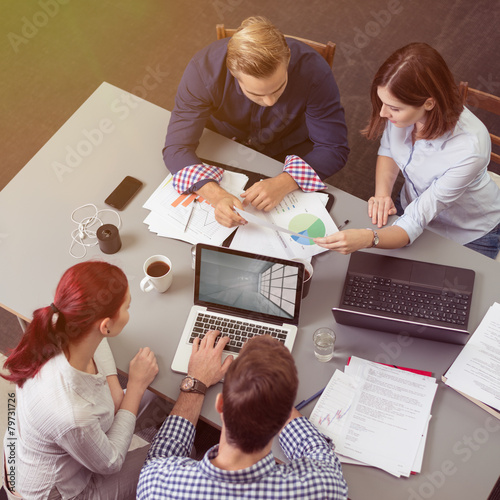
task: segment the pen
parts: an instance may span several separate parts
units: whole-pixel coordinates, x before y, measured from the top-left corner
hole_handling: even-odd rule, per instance
[[[340,230],[346,226],[350,221],[351,220],[346,219],[343,224],[342,224],[339,226],[338,227],[339,231]]]
[[[312,396],[307,399],[302,401],[298,404],[297,404],[295,408],[298,410],[302,409],[304,407],[317,398],[321,395],[326,387],[316,393]]]
[[[195,198],[192,203],[192,207],[186,223],[184,230],[184,232],[186,231],[192,217],[195,205],[195,203],[197,200],[197,198]]]

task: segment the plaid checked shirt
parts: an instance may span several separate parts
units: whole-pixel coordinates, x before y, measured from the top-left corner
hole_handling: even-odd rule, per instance
[[[173,176],[173,186],[180,194],[197,190],[196,184],[201,181],[209,179],[219,183],[223,177],[224,171],[222,168],[203,164],[198,164],[183,168]],[[314,170],[303,160],[299,157],[294,155],[288,155],[286,159],[283,171],[288,173],[297,183],[304,192],[311,192],[327,188]]]
[[[276,464],[272,452],[249,468],[233,471],[222,470],[212,465],[210,460],[217,456],[218,445],[211,448],[200,462],[189,458],[195,435],[195,427],[187,420],[178,416],[168,416],[153,442],[140,476],[137,492],[137,500],[168,499],[218,499],[249,499],[253,500],[282,499],[301,499],[308,500],[323,499],[334,500],[347,499],[347,486],[343,477],[340,462],[334,453],[331,445],[305,417],[297,418],[291,421],[280,434],[279,441],[287,457],[291,460],[289,464]]]

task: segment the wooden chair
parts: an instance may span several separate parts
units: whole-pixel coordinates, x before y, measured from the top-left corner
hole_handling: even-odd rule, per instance
[[[500,116],[500,97],[495,96],[469,87],[467,82],[461,82],[459,86],[460,95],[462,95],[463,103],[468,105],[471,109],[478,108],[490,112]],[[490,134],[492,144],[500,147],[500,137],[491,133]],[[493,152],[491,154],[491,161],[500,165],[500,155]]]
[[[324,58],[331,68],[332,68],[334,56],[335,54],[336,44],[330,41],[326,45],[321,43],[297,37],[285,35],[287,37],[296,39],[308,45],[317,51]],[[226,29],[223,24],[216,24],[217,41],[224,38],[230,37],[238,30],[234,29]]]
[[[459,86],[460,95],[463,97],[463,103],[468,105],[471,109],[478,108],[490,112],[500,116],[500,97],[495,96],[472,88],[468,87],[468,82],[461,82]],[[494,172],[489,171],[489,174],[500,189],[500,176]],[[500,155],[492,151],[490,161],[500,165]],[[500,147],[500,137],[490,133],[492,144]],[[500,263],[500,252],[495,260]]]

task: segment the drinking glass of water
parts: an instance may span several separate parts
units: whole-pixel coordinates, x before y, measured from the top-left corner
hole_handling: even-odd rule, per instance
[[[331,329],[326,327],[322,327],[313,332],[314,351],[316,358],[321,362],[327,362],[332,359],[334,352],[334,346],[336,338],[336,333]]]

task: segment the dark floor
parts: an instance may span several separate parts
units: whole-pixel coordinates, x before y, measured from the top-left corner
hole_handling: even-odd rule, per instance
[[[5,186],[102,82],[106,81],[168,109],[172,109],[177,85],[188,61],[194,53],[215,39],[215,25],[222,22],[228,27],[237,27],[243,19],[251,15],[266,15],[285,33],[324,42],[330,40],[338,44],[333,69],[339,86],[348,124],[351,152],[346,168],[328,180],[333,184],[365,200],[372,195],[377,144],[366,140],[359,133],[366,123],[370,108],[368,93],[372,77],[380,64],[394,50],[412,41],[426,41],[439,50],[449,65],[457,81],[468,81],[473,88],[500,95],[500,69],[498,24],[500,5],[496,0],[423,0],[416,2],[405,0],[300,0],[293,2],[282,0],[191,0],[187,2],[172,0],[88,0],[81,2],[27,0],[22,2],[4,2],[0,19],[0,67],[2,71],[0,82],[0,190]],[[21,332],[14,318],[0,308],[0,352],[17,343]],[[498,133],[500,125],[478,112],[487,125]],[[0,214],[0,233],[3,219],[16,214]]]

